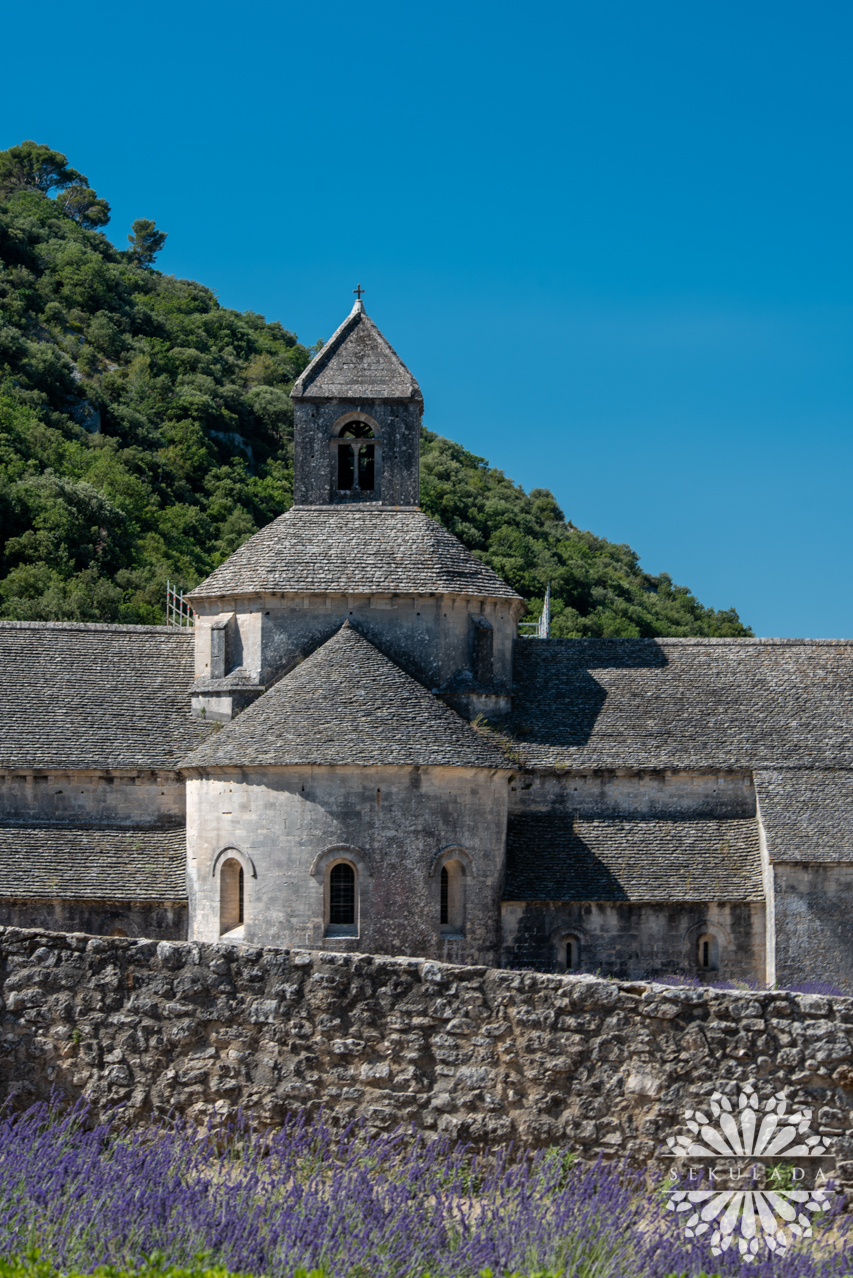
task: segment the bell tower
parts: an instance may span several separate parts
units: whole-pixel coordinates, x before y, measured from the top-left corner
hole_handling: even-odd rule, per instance
[[[497,574],[419,507],[419,430],[424,403],[417,382],[367,315],[359,297],[350,314],[294,385],[295,427],[294,506],[250,538],[188,596],[196,613],[196,681],[193,686],[193,712],[227,721],[348,623],[426,688],[437,691],[464,714],[504,715],[508,711],[516,624],[524,602]]]
[[[424,402],[417,382],[365,311],[359,296],[349,316],[298,379],[291,392],[295,413],[294,438],[294,504],[297,508],[363,504],[386,507],[416,507],[419,503],[419,430]]]

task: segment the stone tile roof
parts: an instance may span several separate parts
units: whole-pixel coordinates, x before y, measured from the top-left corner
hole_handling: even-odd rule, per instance
[[[766,836],[768,853],[772,861],[853,862],[853,771],[812,769],[808,770],[791,769],[755,772],[754,782]]]
[[[499,749],[393,663],[346,622],[341,630],[246,710],[181,762],[183,767],[322,765],[399,766],[443,765],[508,769],[508,763]]]
[[[609,767],[709,767],[734,769],[853,766],[853,642],[818,640],[704,639],[528,640],[518,642],[515,655],[513,731],[523,744],[523,756],[530,766]]]
[[[356,506],[295,507],[262,529],[188,595],[190,599],[268,592],[312,593],[316,592],[428,594],[453,593],[492,598],[519,598],[513,590],[438,523],[419,510]]]
[[[139,829],[90,827],[56,824],[37,827],[0,823],[0,898],[37,898],[131,900],[180,900],[186,898],[186,835],[184,827]]]
[[[191,719],[188,689],[193,677],[193,632],[175,627],[124,626],[2,621],[0,625],[0,686],[3,700],[0,715],[0,767],[172,769],[180,758],[208,735],[211,727]]]
[[[507,841],[507,872],[503,896],[505,900],[634,901],[662,902],[763,900],[758,827],[756,819],[705,820],[580,819],[569,816],[529,814],[509,817]]]
[[[365,313],[363,305],[359,300],[347,318],[297,380],[291,392],[291,399],[422,399],[418,383],[374,323]]]

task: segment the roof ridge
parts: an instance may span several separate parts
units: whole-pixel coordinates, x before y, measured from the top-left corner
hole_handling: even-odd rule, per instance
[[[112,623],[97,623],[70,621],[0,620],[0,629],[57,629],[99,632],[135,632],[169,634],[182,634],[191,635],[192,628],[167,625],[151,625]]]
[[[550,638],[546,640],[532,640],[532,642],[565,645],[596,645],[601,644],[687,646],[794,646],[798,645],[817,646],[842,646],[853,645],[853,638],[766,637],[680,636],[608,637],[589,636],[574,638]]]
[[[114,822],[108,824],[89,821],[59,821],[23,819],[18,820],[8,819],[0,819],[0,829],[26,828],[31,829],[54,829],[92,831],[100,831],[106,833],[135,835],[142,834],[172,834],[186,828],[186,819],[177,818],[174,822],[167,824],[149,824],[137,826],[120,825]]]
[[[525,820],[539,818],[546,820],[560,819],[585,824],[643,824],[652,823],[675,824],[743,823],[754,824],[758,819],[756,815],[731,815],[702,812],[633,813],[629,812],[586,812],[573,811],[509,813],[514,817],[523,817]]]
[[[355,319],[360,315],[367,315],[362,306],[362,311],[357,311],[355,305],[328,340],[317,353],[295,381],[290,393],[291,399],[300,397],[302,387],[305,383],[309,374],[315,371],[319,372],[327,364],[343,337],[355,328]]]

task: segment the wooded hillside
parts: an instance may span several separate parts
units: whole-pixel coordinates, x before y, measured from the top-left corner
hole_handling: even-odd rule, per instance
[[[166,578],[188,589],[292,502],[292,407],[288,391],[313,354],[278,322],[221,307],[210,288],[159,273],[153,264],[165,236],[147,219],[135,222],[127,250],[117,249],[98,228],[108,221],[109,207],[59,155],[29,144],[0,154],[0,616],[13,619],[163,622]],[[573,527],[547,489],[524,490],[457,444],[425,429],[422,435],[421,503],[527,599],[537,616],[547,582],[551,581],[555,636],[750,635],[734,611],[704,609],[686,589],[641,572],[635,552]]]

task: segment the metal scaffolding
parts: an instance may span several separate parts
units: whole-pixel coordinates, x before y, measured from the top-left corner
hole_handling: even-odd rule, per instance
[[[524,637],[546,639],[550,637],[550,600],[551,592],[549,583],[546,592],[542,612],[538,621],[519,623],[519,636]]]
[[[167,580],[166,589],[166,620],[168,625],[187,627],[192,627],[194,623],[195,613],[185,598],[184,593]]]

